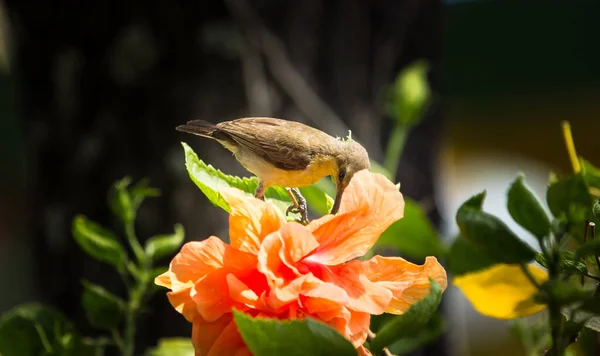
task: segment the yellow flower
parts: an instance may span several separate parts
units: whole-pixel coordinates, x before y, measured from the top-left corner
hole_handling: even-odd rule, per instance
[[[527,277],[519,265],[505,264],[497,264],[490,268],[456,277],[453,282],[462,292],[478,312],[487,316],[499,319],[513,319],[528,316],[539,312],[545,309],[546,305],[534,303],[533,297],[536,292],[536,288]],[[528,269],[534,278],[541,284],[548,279],[547,272],[538,266],[530,265]]]

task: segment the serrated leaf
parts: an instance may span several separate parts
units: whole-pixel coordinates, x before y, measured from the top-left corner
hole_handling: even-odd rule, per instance
[[[567,251],[562,251],[562,258],[559,265],[559,271],[562,273],[574,273],[583,274],[587,273],[587,266],[583,261],[575,259],[574,253]],[[542,266],[547,269],[548,265],[547,261],[545,257],[542,253],[537,253],[535,258],[536,262]]]
[[[478,271],[489,267],[496,263],[493,259],[479,251],[476,246],[464,237],[458,236],[452,244],[446,258],[448,262],[449,270],[456,276],[471,272]]]
[[[370,342],[370,347],[373,354],[377,354],[386,347],[392,344],[401,337],[409,337],[414,336],[423,328],[436,312],[439,304],[442,298],[442,290],[439,284],[430,278],[430,291],[427,296],[414,304],[403,314],[395,317],[381,328],[376,335]]]
[[[121,322],[125,313],[126,305],[125,301],[105,289],[101,286],[83,280],[84,291],[82,297],[82,303],[88,322],[94,327],[99,329],[108,330],[116,328]]]
[[[72,231],[75,240],[86,253],[97,260],[110,264],[119,269],[123,268],[127,260],[126,252],[124,248],[116,238],[113,233],[82,215],[79,215],[73,220]]]
[[[282,321],[274,319],[253,318],[242,313],[234,310],[234,320],[244,341],[254,356],[270,356],[274,355],[301,356],[307,355],[316,356],[345,355],[357,355],[356,351],[352,344],[334,329],[318,321],[309,318],[302,320]]]
[[[429,256],[440,256],[445,253],[445,249],[436,230],[434,228],[428,218],[417,203],[409,199],[405,199],[404,217],[394,223],[381,235],[374,248],[379,248],[392,247],[404,255],[412,258],[419,259]]]
[[[147,257],[153,260],[157,260],[171,254],[181,247],[185,237],[185,232],[183,226],[177,223],[174,227],[174,234],[159,235],[149,238],[146,243],[145,248],[145,252]]]
[[[46,354],[50,351],[53,354],[67,356],[94,355],[95,347],[84,344],[80,335],[69,320],[56,309],[36,303],[26,303],[18,306],[4,313],[0,318],[0,355],[7,356],[36,356]]]
[[[508,192],[508,200],[507,204],[508,210],[511,216],[517,223],[537,237],[541,241],[550,233],[551,223],[549,218],[538,200],[525,184],[523,175],[519,175],[512,184]]]
[[[520,263],[526,263],[534,259],[535,253],[533,249],[519,238],[510,230],[506,224],[496,217],[481,210],[485,195],[485,191],[472,197],[463,204],[458,210],[456,216],[456,220],[462,236],[468,240],[480,251],[496,262],[509,264]]]
[[[146,356],[195,356],[195,351],[191,339],[187,338],[163,338],[159,340],[157,346],[148,350],[146,353]]]
[[[437,340],[443,333],[445,329],[445,324],[443,319],[439,314],[435,314],[424,327],[417,332],[414,336],[400,338],[388,347],[388,350],[395,355],[405,355],[417,350]]]
[[[229,206],[225,200],[219,192],[222,188],[230,187],[239,189],[253,196],[259,181],[256,177],[248,178],[242,178],[228,175],[215,168],[211,165],[205,164],[187,144],[182,142],[185,154],[185,160],[186,168],[191,179],[201,191],[202,191],[212,204],[229,212]],[[266,190],[265,197],[273,201],[278,208],[284,213],[292,203],[286,190],[281,187],[270,187]]]

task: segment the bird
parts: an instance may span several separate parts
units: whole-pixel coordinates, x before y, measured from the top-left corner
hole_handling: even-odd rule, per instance
[[[343,193],[355,173],[364,169],[370,170],[370,161],[366,149],[354,139],[341,140],[310,126],[298,122],[268,117],[246,117],[214,124],[203,120],[193,120],[176,127],[178,131],[213,139],[233,153],[237,161],[247,170],[258,177],[259,183],[254,193],[255,198],[263,200],[265,191],[270,186],[283,186],[290,196],[294,205],[290,207],[287,212],[301,213],[301,222],[307,223],[307,209],[306,202],[297,188],[311,185],[329,175],[336,186],[336,196],[330,214],[337,214]]]

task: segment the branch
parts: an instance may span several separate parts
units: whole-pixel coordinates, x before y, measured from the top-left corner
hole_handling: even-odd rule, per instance
[[[250,6],[246,0],[226,0],[225,2],[233,15],[245,30],[252,45],[262,52],[267,60],[267,64],[274,78],[297,106],[309,119],[314,125],[323,130],[332,134],[347,135],[348,127],[328,105],[319,97],[290,61],[283,43],[265,27],[258,13]]]

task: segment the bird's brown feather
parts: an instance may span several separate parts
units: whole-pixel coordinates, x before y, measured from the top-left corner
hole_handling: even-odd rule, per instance
[[[315,156],[321,154],[327,143],[334,138],[316,129],[300,123],[270,118],[244,118],[240,119],[224,122],[215,125],[218,130],[224,133],[237,143],[278,168],[284,170],[304,170],[312,161]]]

